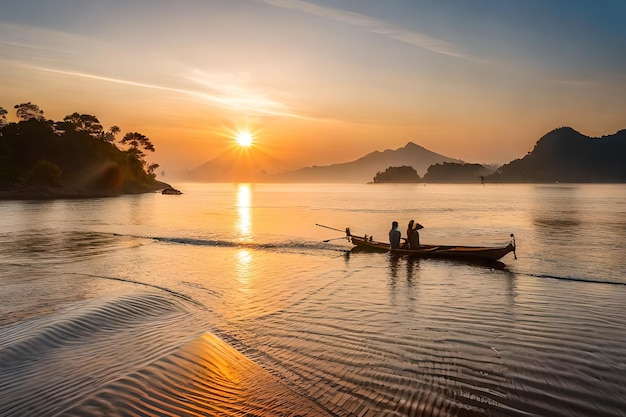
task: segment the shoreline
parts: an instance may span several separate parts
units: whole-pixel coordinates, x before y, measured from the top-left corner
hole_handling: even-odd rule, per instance
[[[38,186],[18,187],[6,189],[0,189],[0,201],[39,200],[74,199],[105,198],[116,197],[124,195],[142,194],[147,193],[158,192],[168,188],[174,188],[167,183],[157,182],[154,186],[138,187],[130,187],[125,190],[115,190],[89,189],[71,185],[55,186]]]

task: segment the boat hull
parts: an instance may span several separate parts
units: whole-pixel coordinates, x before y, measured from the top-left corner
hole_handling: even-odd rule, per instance
[[[431,258],[445,258],[471,260],[496,261],[500,259],[509,253],[515,251],[515,246],[513,241],[506,246],[498,247],[453,246],[435,245],[422,245],[417,249],[409,249],[401,248],[391,250],[388,243],[379,242],[371,240],[365,237],[354,236],[350,235],[349,238],[356,248],[374,251],[389,252],[399,255],[405,255],[414,257]]]

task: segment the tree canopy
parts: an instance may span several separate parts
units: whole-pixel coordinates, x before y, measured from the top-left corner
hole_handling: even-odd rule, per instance
[[[420,180],[419,176],[414,168],[410,166],[406,166],[394,167],[392,166],[387,168],[384,172],[378,172],[373,179],[373,183],[416,183]]]
[[[53,187],[66,191],[58,194],[95,195],[142,192],[163,188],[168,185],[156,180],[155,169],[160,165],[146,162],[146,152],[155,152],[155,148],[149,138],[139,132],[129,132],[116,144],[116,137],[120,132],[120,128],[114,125],[106,131],[96,116],[76,112],[66,116],[60,121],[45,120],[43,109],[29,102],[14,106],[18,122],[7,123],[7,111],[0,106],[0,190],[13,190],[32,186]]]
[[[480,164],[462,163],[451,163],[445,162],[441,164],[439,163],[430,166],[424,176],[424,182],[442,182],[465,183],[477,183],[484,180],[484,177],[493,173],[493,169]]]
[[[43,111],[36,105],[29,102],[27,103],[23,103],[13,106],[16,110],[16,114],[18,118],[22,121],[27,121],[33,119],[40,121],[44,120]]]

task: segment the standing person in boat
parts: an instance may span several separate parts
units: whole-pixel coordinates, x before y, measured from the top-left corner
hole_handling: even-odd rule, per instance
[[[389,233],[390,248],[393,249],[398,249],[400,246],[401,237],[401,233],[398,229],[398,225],[399,226],[397,221],[393,221],[392,223],[392,227]]]
[[[420,241],[419,234],[418,230],[422,229],[424,227],[420,224],[412,220],[408,223],[407,232],[407,245],[409,249],[418,249],[420,245]]]

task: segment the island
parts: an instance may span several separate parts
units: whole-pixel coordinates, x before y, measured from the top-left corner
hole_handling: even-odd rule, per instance
[[[397,166],[399,167],[392,166],[388,167],[384,172],[377,172],[373,179],[372,183],[376,184],[383,183],[416,183],[420,181],[419,176],[417,172],[412,166],[405,166]]]
[[[76,113],[68,115],[59,121],[45,119],[43,110],[28,101],[14,106],[18,122],[8,122],[6,116],[8,111],[0,106],[0,199],[33,199],[99,197],[151,192],[163,189],[172,189],[170,185],[157,180],[155,171],[160,165],[146,162],[146,152],[155,152],[155,148],[149,138],[138,132],[128,132],[117,141],[120,128],[114,125],[106,131],[96,116]]]
[[[471,183],[484,182],[485,177],[494,173],[495,168],[475,163],[445,163],[431,165],[424,176],[423,181],[430,183]]]

